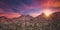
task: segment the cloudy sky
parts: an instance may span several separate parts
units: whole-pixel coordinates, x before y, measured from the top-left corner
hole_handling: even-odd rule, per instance
[[[5,16],[9,18],[12,18],[21,16],[22,14],[25,15],[30,15],[34,17],[39,15],[44,11],[46,10],[44,9],[50,10],[52,12],[57,10],[60,11],[60,0],[0,0],[0,16]]]

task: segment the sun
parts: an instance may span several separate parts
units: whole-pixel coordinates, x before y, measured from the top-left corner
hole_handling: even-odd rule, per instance
[[[49,15],[53,13],[52,12],[50,9],[44,9],[43,13],[47,16],[51,16]]]
[[[47,16],[48,16],[52,13],[48,12],[43,13]]]

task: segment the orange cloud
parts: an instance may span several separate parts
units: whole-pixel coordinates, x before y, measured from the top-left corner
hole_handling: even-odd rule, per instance
[[[11,13],[7,15],[9,19],[10,18],[19,17],[21,16],[21,14],[15,13]]]
[[[55,2],[54,6],[59,7],[60,7],[60,2]]]
[[[12,18],[19,17],[22,15],[17,13],[12,12],[12,13],[7,14],[3,13],[0,14],[0,16],[4,16],[8,18]]]
[[[57,1],[59,0],[47,0],[48,2],[44,4],[42,4],[42,6],[47,8],[52,7],[60,7],[60,2]]]

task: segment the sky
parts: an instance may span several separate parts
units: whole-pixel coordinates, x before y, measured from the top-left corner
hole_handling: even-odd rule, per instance
[[[60,11],[60,0],[0,0],[0,16],[5,16],[9,18],[13,18],[18,17],[22,15],[29,15],[35,17],[41,14],[42,13],[44,13],[42,12],[46,10],[44,9],[46,9],[52,12],[59,11]]]

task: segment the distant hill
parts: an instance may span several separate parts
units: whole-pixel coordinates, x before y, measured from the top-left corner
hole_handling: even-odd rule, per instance
[[[51,13],[51,18],[55,20],[59,19],[60,21],[60,12],[56,12],[52,14]]]
[[[8,21],[8,18],[4,16],[0,16],[0,23],[4,23]]]
[[[60,30],[60,12],[56,12],[52,14],[51,15],[52,23],[56,29],[56,30]]]
[[[4,16],[0,16],[0,20],[2,19],[6,19],[8,18]]]
[[[21,16],[17,18],[14,18],[11,20],[16,21],[20,21],[18,22],[27,21],[31,21],[29,20],[33,19],[33,17],[29,15],[21,15]]]
[[[43,12],[42,14],[36,17],[36,18],[40,20],[44,20],[45,18],[45,14]]]
[[[29,15],[23,15],[19,17],[21,18],[19,19],[24,20],[31,20],[33,17]]]

